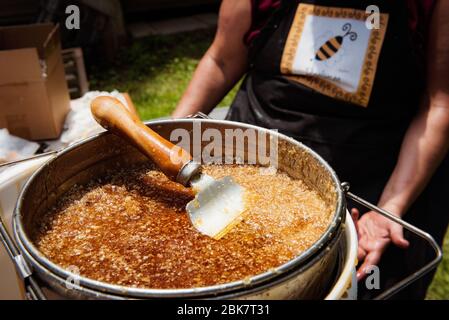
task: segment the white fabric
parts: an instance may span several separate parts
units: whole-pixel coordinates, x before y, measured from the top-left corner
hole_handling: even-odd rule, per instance
[[[34,154],[39,148],[39,144],[11,135],[7,129],[0,129],[0,163],[13,161],[22,159],[30,156]]]
[[[62,134],[60,139],[62,143],[69,144],[88,137],[100,132],[105,131],[94,119],[90,110],[90,105],[93,99],[101,95],[111,96],[120,100],[125,105],[127,105],[126,99],[118,91],[108,92],[93,91],[87,93],[81,98],[71,101],[71,109],[66,119],[65,124],[66,129]]]
[[[349,19],[332,18],[309,15],[306,19],[300,40],[297,48],[293,66],[293,74],[298,75],[305,75],[316,76],[330,81],[341,88],[349,92],[353,93],[357,91],[359,84],[363,65],[371,33],[371,30],[367,29],[364,21]],[[353,42],[348,35],[343,40],[341,48],[329,59],[321,61],[315,59],[316,54],[320,47],[333,37],[346,35],[342,29],[343,25],[349,22],[351,26],[351,32],[357,33],[357,39]]]

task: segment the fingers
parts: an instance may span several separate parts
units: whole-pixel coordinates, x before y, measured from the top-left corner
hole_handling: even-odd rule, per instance
[[[371,266],[376,265],[379,263],[381,256],[381,252],[378,250],[374,250],[376,251],[372,251],[367,254],[363,263],[359,268],[357,271],[357,280],[359,281],[364,279],[367,275],[368,268]]]
[[[351,216],[355,226],[357,233],[360,239],[359,230],[358,222],[360,215],[359,210],[355,208],[352,208],[351,211]]]
[[[361,235],[359,231],[359,227],[358,222],[360,214],[359,215],[359,210],[355,208],[352,208],[351,211],[351,216],[355,226],[358,237],[359,240],[361,237]],[[364,259],[366,255],[366,251],[360,246],[358,246],[358,260],[360,261],[364,260]]]
[[[363,261],[365,258],[367,254],[365,250],[359,246],[358,247],[357,257],[358,261]]]
[[[356,208],[352,208],[351,211],[351,215],[355,223],[356,221],[357,223],[359,216],[359,210]]]
[[[355,224],[357,225],[358,220],[360,215],[359,212],[360,211],[356,208],[352,208],[351,211],[351,216]]]
[[[394,225],[393,223],[390,229],[390,236],[393,243],[397,246],[404,249],[408,248],[410,242],[406,240],[403,235],[403,229],[401,225],[395,223]]]
[[[359,281],[364,279],[367,275],[367,271],[370,266],[377,265],[381,258],[383,252],[390,241],[400,248],[406,248],[409,246],[409,242],[403,237],[403,229],[401,225],[395,223],[387,224],[377,221],[375,216],[365,216],[369,219],[366,219],[358,220],[359,216],[359,211],[354,207],[351,211],[351,215],[356,227],[359,241],[358,250],[358,260],[362,263],[357,272],[357,278]]]

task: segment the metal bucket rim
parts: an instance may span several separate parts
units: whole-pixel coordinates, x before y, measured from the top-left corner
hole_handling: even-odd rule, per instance
[[[324,233],[314,244],[297,256],[278,267],[242,280],[210,286],[193,288],[161,289],[135,288],[111,284],[76,275],[54,263],[41,254],[29,238],[25,231],[22,217],[20,213],[26,193],[29,187],[45,168],[64,155],[75,150],[81,146],[111,133],[103,132],[75,143],[61,151],[53,158],[49,160],[34,173],[26,183],[21,191],[14,211],[13,222],[14,237],[21,251],[25,253],[50,271],[65,279],[76,277],[80,284],[92,289],[115,294],[126,294],[135,297],[157,296],[172,297],[193,297],[201,295],[210,295],[237,290],[261,284],[304,263],[325,248],[327,243],[336,235],[337,231],[344,219],[345,205],[343,194],[338,176],[329,164],[314,151],[300,142],[279,132],[256,126],[227,120],[197,119],[170,119],[166,120],[147,121],[146,125],[152,126],[181,123],[189,123],[226,124],[243,129],[254,129],[272,135],[276,135],[281,139],[298,146],[307,152],[326,169],[335,185],[335,191],[337,195],[336,205],[332,220]]]

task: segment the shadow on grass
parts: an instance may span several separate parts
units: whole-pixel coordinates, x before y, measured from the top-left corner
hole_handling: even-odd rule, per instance
[[[91,90],[102,90],[111,91],[115,89],[124,92],[129,92],[141,116],[145,119],[168,115],[176,105],[187,85],[199,61],[212,42],[214,34],[213,30],[198,31],[166,36],[154,36],[136,40],[128,46],[121,49],[116,59],[112,64],[93,66],[90,71]]]
[[[165,36],[154,36],[136,40],[128,46],[121,49],[115,61],[112,65],[106,65],[94,66],[92,69],[96,86],[103,84],[109,85],[114,84],[124,84],[125,81],[136,81],[145,79],[161,72],[167,64],[171,64],[174,60],[183,58],[199,60],[205,52],[212,41],[214,32],[211,30],[204,31],[192,32]]]

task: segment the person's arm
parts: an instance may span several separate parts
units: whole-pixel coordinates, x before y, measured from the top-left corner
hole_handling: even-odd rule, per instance
[[[429,34],[428,63],[427,96],[419,112],[412,122],[405,135],[396,166],[383,192],[379,202],[379,206],[399,216],[404,215],[423,190],[447,153],[449,146],[449,23],[446,14],[449,10],[449,1],[438,1],[433,14]],[[365,268],[371,265],[376,265],[387,245],[391,242],[400,247],[408,248],[408,241],[404,239],[402,227],[374,212],[369,212],[363,216],[358,223],[359,235],[359,261],[364,261],[358,272],[359,280],[365,276]],[[358,211],[354,210],[353,214],[358,215]]]
[[[176,118],[184,117],[199,112],[208,113],[215,107],[234,86],[247,70],[247,48],[244,42],[244,37],[250,28],[251,22],[251,0],[224,0],[221,5],[217,32],[214,41],[200,62],[187,89],[172,116]]]

